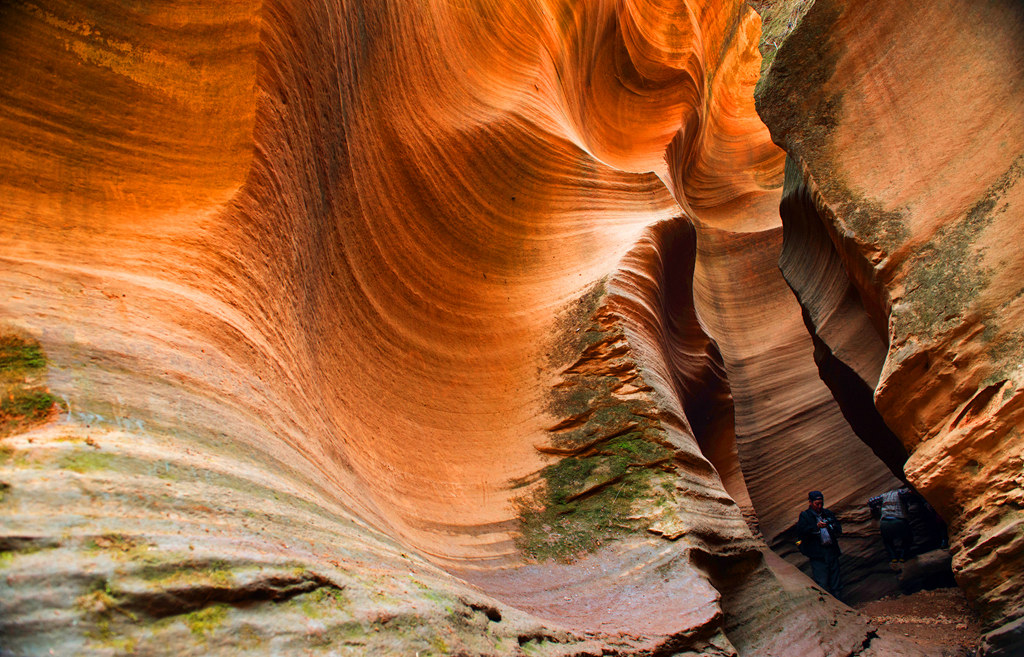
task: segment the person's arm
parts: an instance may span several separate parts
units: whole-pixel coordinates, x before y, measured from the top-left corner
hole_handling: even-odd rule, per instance
[[[837,516],[833,513],[829,511],[829,528],[832,533],[834,537],[838,537],[842,535],[842,527],[840,522]]]
[[[876,496],[868,499],[868,504],[870,511],[872,517],[878,519],[881,515],[881,508],[883,503],[881,496]]]
[[[805,540],[820,533],[813,515],[805,510],[799,514],[797,529],[800,540]]]

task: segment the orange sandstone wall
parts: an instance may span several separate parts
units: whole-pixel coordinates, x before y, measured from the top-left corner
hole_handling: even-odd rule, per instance
[[[1024,648],[1021,627],[1020,408],[1020,254],[1016,245],[1020,229],[1024,136],[1021,38],[1024,34],[1024,15],[1018,2],[941,2],[913,8],[856,3],[818,1],[813,3],[776,3],[766,15],[765,53],[771,54],[759,90],[758,107],[774,138],[794,159],[786,166],[793,197],[803,194],[817,224],[810,232],[800,211],[782,212],[797,243],[823,228],[829,252],[827,271],[840,262],[846,277],[829,282],[793,253],[782,262],[822,341],[874,391],[874,404],[894,434],[889,461],[902,461],[897,452],[909,454],[904,466],[908,479],[951,521],[951,543],[956,577],[986,617],[985,654],[1017,654]]]
[[[850,429],[812,362],[812,339],[777,266],[783,157],[753,110],[761,19],[741,2],[435,2],[202,3],[9,3],[0,9],[0,313],[4,331],[39,341],[48,357],[49,385],[61,403],[49,425],[4,439],[0,512],[3,516],[3,634],[11,652],[199,654],[304,654],[313,648],[368,653],[586,654],[696,651],[702,654],[849,654],[872,637],[865,621],[837,603],[822,603],[807,579],[767,549],[792,553],[788,531],[810,487],[822,487],[851,530],[851,592],[878,590],[866,574],[878,552],[860,507],[865,496],[896,481]],[[581,549],[546,560],[535,549],[578,542]],[[576,464],[587,473],[560,479],[560,469]]]

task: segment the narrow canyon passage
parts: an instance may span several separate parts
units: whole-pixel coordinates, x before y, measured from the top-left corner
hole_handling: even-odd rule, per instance
[[[832,175],[846,160],[807,168],[834,151],[806,147],[835,118],[823,117],[801,142],[796,98],[815,99],[813,85],[794,74],[809,32],[846,34],[861,11],[844,2],[770,3],[762,20],[746,2],[348,1],[160,4],[27,0],[0,7],[0,338],[21,350],[0,360],[9,399],[46,388],[56,405],[0,425],[0,654],[141,654],[567,654],[846,655],[898,645],[798,573],[792,528],[809,489],[820,488],[843,520],[848,600],[867,600],[897,589],[864,501],[897,483],[905,466],[964,540],[957,572],[993,610],[986,623],[1012,647],[1016,598],[975,574],[996,572],[983,545],[1015,546],[1016,515],[980,514],[969,482],[933,476],[960,466],[938,455],[947,429],[970,445],[981,419],[998,416],[995,447],[1014,427],[1013,297],[984,297],[1007,321],[956,328],[965,344],[987,329],[1008,365],[997,376],[976,363],[968,380],[939,347],[918,353],[900,321],[925,317],[900,305],[901,280],[870,254],[871,236],[846,233]],[[983,187],[997,217],[1010,216],[1020,194],[1009,122],[990,136],[1006,141]],[[931,387],[920,416],[899,406],[916,373]],[[992,476],[1004,501],[1016,500],[1011,463]],[[936,279],[924,271],[907,295]]]

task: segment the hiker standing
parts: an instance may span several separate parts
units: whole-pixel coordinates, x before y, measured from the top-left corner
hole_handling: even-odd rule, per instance
[[[874,516],[880,518],[880,532],[892,564],[904,562],[912,545],[912,536],[909,522],[906,501],[912,494],[908,488],[894,489],[869,499],[868,504]]]
[[[833,512],[824,507],[823,494],[819,491],[811,491],[808,495],[808,508],[802,511],[799,516],[797,526],[801,552],[810,559],[813,580],[835,598],[839,598],[842,591],[839,558],[841,552],[838,543],[838,538],[842,533],[841,525]]]

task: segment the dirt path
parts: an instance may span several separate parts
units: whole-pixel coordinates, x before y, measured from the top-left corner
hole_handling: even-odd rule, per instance
[[[958,587],[919,592],[909,595],[892,596],[860,605],[857,609],[881,627],[908,638],[924,648],[946,657],[974,657],[979,644],[980,621]]]

